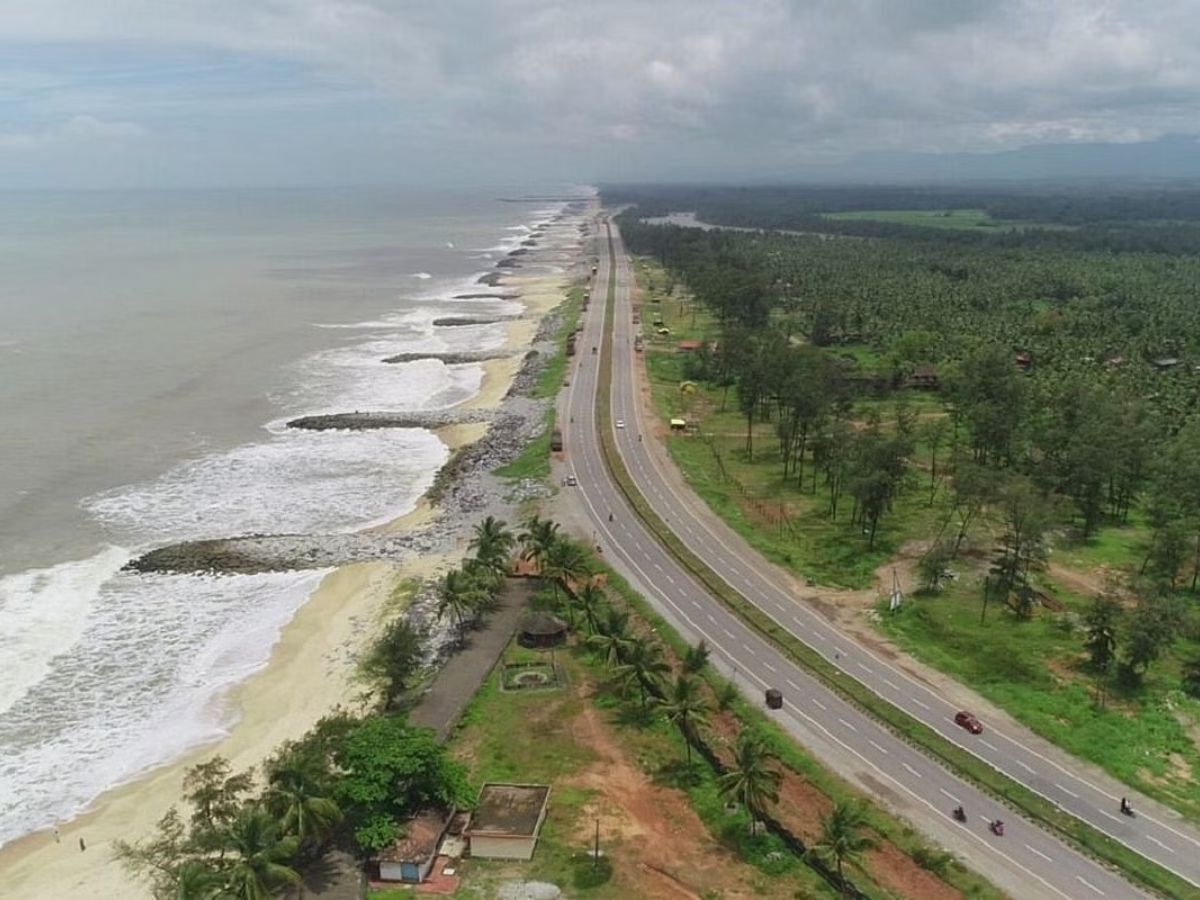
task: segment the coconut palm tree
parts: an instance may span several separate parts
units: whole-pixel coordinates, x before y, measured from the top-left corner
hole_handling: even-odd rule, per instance
[[[199,860],[188,860],[171,874],[170,900],[217,900],[224,883],[221,873]]]
[[[724,796],[743,805],[751,817],[751,834],[756,832],[758,823],[767,813],[768,805],[777,803],[779,786],[782,780],[782,774],[773,764],[778,758],[765,747],[761,739],[744,730],[738,737],[731,768],[719,778],[719,788]]]
[[[522,559],[534,562],[541,568],[552,547],[560,540],[558,524],[550,520],[544,520],[534,514],[526,522],[524,532],[520,534],[519,539],[522,546]]]
[[[342,819],[342,813],[337,803],[327,796],[323,783],[327,783],[327,774],[317,758],[296,753],[285,756],[268,769],[268,785],[266,795],[267,810],[276,818],[284,835],[298,838],[302,847],[319,846]]]
[[[273,817],[263,809],[251,807],[243,810],[232,823],[225,835],[227,847],[233,855],[227,858],[225,885],[221,895],[240,900],[272,900],[283,886],[300,884],[301,877],[290,865],[298,849],[299,839],[294,837],[280,838],[278,825]]]
[[[475,526],[474,535],[469,546],[475,553],[476,560],[484,567],[502,576],[508,572],[511,553],[516,542],[516,538],[503,521],[490,515]]]
[[[540,567],[543,577],[551,579],[557,599],[559,585],[566,587],[569,583],[578,581],[589,573],[588,560],[582,548],[573,541],[561,538],[552,544]]]
[[[615,673],[624,684],[637,687],[639,693],[641,709],[645,710],[648,696],[657,691],[663,677],[671,671],[660,644],[647,638],[634,638],[630,639],[624,662],[616,667]]]
[[[810,848],[810,853],[824,860],[834,862],[840,884],[846,884],[843,868],[845,862],[858,865],[863,852],[878,845],[875,837],[863,833],[867,826],[865,809],[860,803],[836,803],[829,816],[822,816],[822,832],[820,840]]]
[[[698,674],[704,669],[710,659],[710,650],[703,638],[697,645],[689,647],[684,655],[683,662],[684,670],[689,674]]]
[[[696,737],[699,729],[707,725],[710,708],[698,679],[686,674],[680,674],[672,684],[667,696],[658,702],[670,722],[678,726],[685,740],[687,763],[690,769],[692,759],[692,742]]]
[[[599,622],[598,630],[587,638],[587,645],[596,650],[608,665],[616,666],[623,663],[630,646],[628,631],[629,613],[610,607],[606,611],[605,618]]]
[[[584,585],[574,597],[574,605],[583,615],[587,624],[589,632],[593,634],[597,632],[598,620],[599,613],[605,602],[604,592],[594,584],[589,582]]]
[[[454,617],[460,640],[464,636],[466,623],[474,618],[489,600],[490,596],[477,579],[472,577],[471,573],[463,569],[453,569],[444,575],[438,587],[439,600],[438,615],[443,617],[448,613]]]

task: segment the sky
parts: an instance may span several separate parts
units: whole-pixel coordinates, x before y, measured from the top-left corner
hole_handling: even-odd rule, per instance
[[[385,183],[421,185],[769,178],[844,166],[863,154],[995,152],[1045,144],[1146,141],[1200,130],[1200,15],[1196,0],[491,0],[12,0],[0,5],[0,187],[220,186]]]

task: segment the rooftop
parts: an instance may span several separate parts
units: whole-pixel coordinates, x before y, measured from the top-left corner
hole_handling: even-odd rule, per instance
[[[411,862],[422,861],[434,855],[443,832],[451,815],[445,811],[430,809],[422,812],[407,823],[405,835],[397,840],[391,847],[381,852],[376,859],[383,862]]]
[[[483,786],[469,829],[470,834],[483,834],[525,837],[535,835],[550,789],[548,785],[497,784],[490,783]]]

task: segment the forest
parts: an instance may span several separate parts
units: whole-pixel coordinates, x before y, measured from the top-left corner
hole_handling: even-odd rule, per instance
[[[708,322],[699,351],[658,363],[710,396],[715,409],[736,408],[745,429],[736,464],[774,467],[764,496],[804,496],[838,541],[881,563],[876,538],[894,523],[893,551],[909,540],[923,547],[917,567],[925,593],[933,596],[974,565],[980,577],[956,585],[1008,611],[1015,621],[1038,618],[1054,589],[1045,571],[1053,547],[1069,547],[1083,560],[1109,553],[1123,562],[1105,584],[1055,618],[1073,648],[1068,674],[1099,698],[1115,691],[1132,704],[1161,700],[1160,688],[1200,697],[1200,618],[1195,610],[1200,581],[1200,243],[1200,192],[1182,188],[1116,192],[875,189],[616,189],[605,192],[605,202],[632,204],[618,219],[628,249],[654,263],[665,279],[664,297],[686,292]],[[1027,224],[997,234],[824,217],[853,210],[947,210],[968,207]],[[705,230],[642,221],[682,210],[737,228]],[[929,625],[924,640],[961,651],[947,617]],[[1195,812],[1197,797],[1167,798]],[[1196,758],[1195,742],[1185,739],[1188,761]]]

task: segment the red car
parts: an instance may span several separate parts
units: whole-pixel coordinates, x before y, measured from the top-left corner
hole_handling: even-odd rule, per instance
[[[955,714],[954,720],[956,724],[974,734],[980,734],[983,730],[983,726],[973,714],[965,711],[961,711]]]

